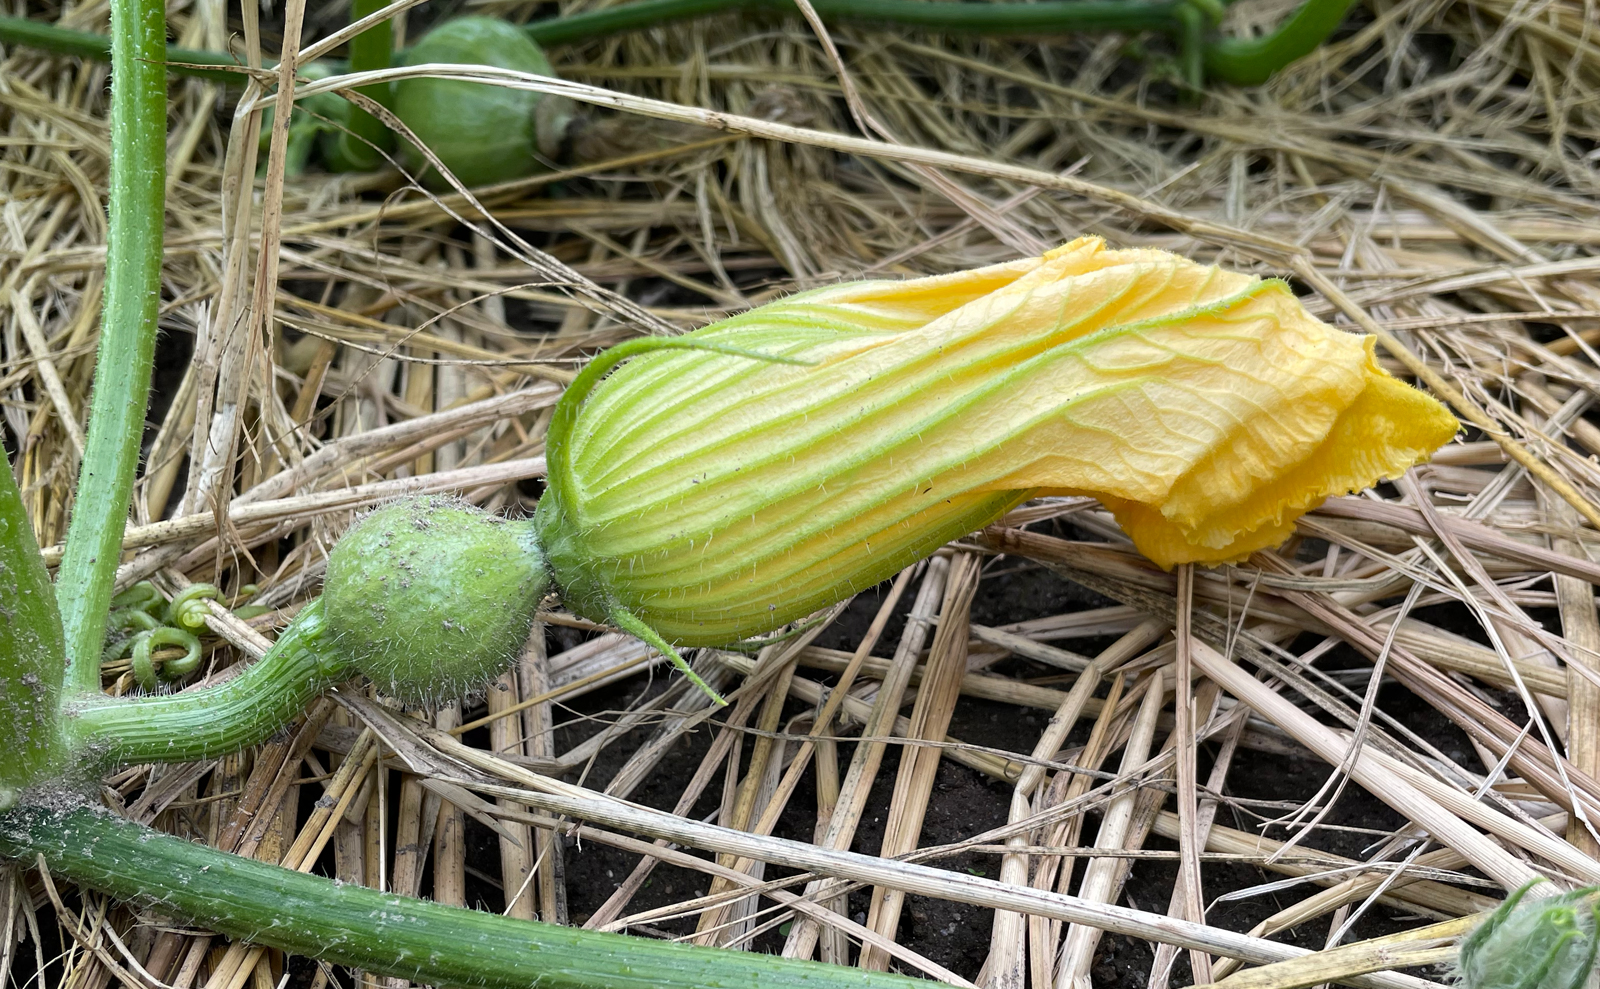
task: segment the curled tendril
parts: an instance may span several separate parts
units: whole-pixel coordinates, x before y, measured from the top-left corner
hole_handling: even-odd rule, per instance
[[[143,631],[161,627],[162,623],[159,619],[147,611],[135,609],[127,609],[111,613],[108,620],[108,625],[116,629],[125,630]]]
[[[206,627],[206,617],[210,612],[204,601],[220,599],[222,593],[215,585],[204,583],[196,583],[190,585],[174,597],[167,608],[167,622],[171,625],[190,632],[198,632]]]
[[[165,599],[157,588],[149,581],[140,581],[116,595],[111,602],[112,614],[135,612],[145,613],[152,616],[166,605]]]
[[[136,608],[129,608],[112,612],[108,617],[108,629],[115,634],[108,635],[108,642],[102,653],[101,664],[112,662],[126,653],[136,635],[162,627],[160,621],[147,612]]]
[[[154,691],[160,686],[152,652],[156,646],[183,646],[186,650],[184,657],[163,661],[160,671],[160,678],[173,680],[192,672],[198,667],[201,657],[201,643],[192,633],[180,628],[164,626],[142,632],[133,637],[130,660],[133,674],[140,687],[147,691]]]
[[[1463,989],[1582,989],[1589,981],[1600,945],[1600,887],[1589,887],[1527,903],[1523,897],[1538,879],[1513,892],[1504,903],[1461,942],[1456,983]]]
[[[151,582],[142,580],[113,598],[114,609],[108,619],[108,627],[118,633],[104,649],[101,660],[105,664],[129,654],[133,675],[139,686],[147,691],[157,689],[162,679],[175,680],[198,668],[201,657],[201,643],[196,634],[205,629],[210,610],[204,602],[221,598],[221,592],[213,584],[199,583],[188,586],[169,602]],[[158,666],[152,653],[157,647],[183,647],[183,657],[165,660]],[[254,593],[255,587],[249,584],[242,594],[242,598]]]

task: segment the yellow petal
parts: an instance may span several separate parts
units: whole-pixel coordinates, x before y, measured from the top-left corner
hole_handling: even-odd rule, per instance
[[[1166,514],[1169,506],[1156,507],[1109,498],[1103,499],[1143,553],[1166,568],[1185,562],[1217,563],[1239,561],[1252,552],[1280,544],[1293,532],[1294,520],[1332,495],[1359,491],[1382,479],[1392,479],[1426,458],[1454,434],[1459,424],[1438,402],[1389,376],[1374,363],[1366,386],[1309,454],[1236,502],[1218,505],[1196,523],[1177,524]]]

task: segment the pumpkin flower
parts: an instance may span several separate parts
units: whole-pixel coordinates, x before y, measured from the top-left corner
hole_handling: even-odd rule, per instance
[[[1038,257],[939,277],[843,284],[794,295],[669,341],[648,340],[614,349],[589,366],[564,399],[550,431],[550,479],[535,523],[567,605],[588,618],[645,626],[682,645],[719,645],[793,621],[878,582],[951,540],[991,523],[1020,502],[1042,495],[1092,495],[1108,507],[1139,550],[1161,565],[1232,562],[1287,538],[1296,518],[1325,499],[1398,475],[1452,438],[1458,424],[1442,405],[1380,369],[1371,339],[1332,328],[1307,313],[1284,283],[1198,264],[1162,250],[1109,250],[1099,238],[1081,238]]]

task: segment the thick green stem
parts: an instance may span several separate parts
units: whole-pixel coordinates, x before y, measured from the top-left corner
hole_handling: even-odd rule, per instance
[[[74,749],[107,765],[191,761],[237,751],[270,737],[303,711],[307,703],[327,688],[353,674],[325,638],[321,599],[304,607],[265,655],[236,677],[216,686],[151,697],[113,698],[96,691],[79,698],[69,706],[66,727]]]
[[[101,644],[140,451],[157,329],[163,237],[166,115],[165,26],[162,0],[112,0],[111,150],[106,285],[87,441],[57,584],[68,661],[68,688],[71,693],[98,691]]]
[[[1355,0],[1307,0],[1279,28],[1269,35],[1247,39],[1224,38],[1213,41],[1206,49],[1204,63],[1205,73],[1209,78],[1239,85],[1258,85],[1267,81],[1273,74],[1315,50],[1337,29]]]
[[[14,804],[19,790],[59,761],[62,752],[57,728],[60,689],[65,666],[63,639],[55,595],[9,462],[0,456],[0,810]]]
[[[41,854],[52,872],[115,898],[132,900],[224,935],[388,976],[445,986],[559,989],[795,989],[912,989],[925,981],[743,951],[729,951],[517,920],[489,913],[450,907],[295,872],[174,838],[102,812],[81,809],[64,815],[26,806],[0,818],[0,855],[31,861]]]

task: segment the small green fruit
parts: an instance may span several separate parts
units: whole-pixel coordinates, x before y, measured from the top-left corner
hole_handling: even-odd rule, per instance
[[[1597,922],[1596,887],[1525,903],[1521,902],[1531,883],[1509,896],[1504,904],[1462,941],[1459,953],[1458,980],[1463,989],[1583,989],[1596,962]]]
[[[428,495],[392,504],[366,515],[338,543],[329,558],[323,598],[328,629],[335,647],[347,654],[352,664],[388,694],[412,704],[453,699],[486,683],[508,667],[526,641],[548,582],[544,559],[527,524],[501,519],[457,499]]]
[[[538,93],[481,83],[424,78],[403,80],[395,85],[393,111],[464,185],[471,187],[508,181],[533,174],[541,168],[535,156],[540,152],[541,124],[547,129],[564,125],[548,112],[557,102]],[[550,63],[538,46],[514,25],[494,18],[466,17],[450,21],[429,33],[403,56],[407,66],[433,63],[490,66],[543,75],[553,75]],[[402,162],[415,174],[428,164],[417,147],[402,143]],[[430,172],[425,182],[434,189],[447,187],[440,176]],[[547,145],[554,135],[544,134]]]

